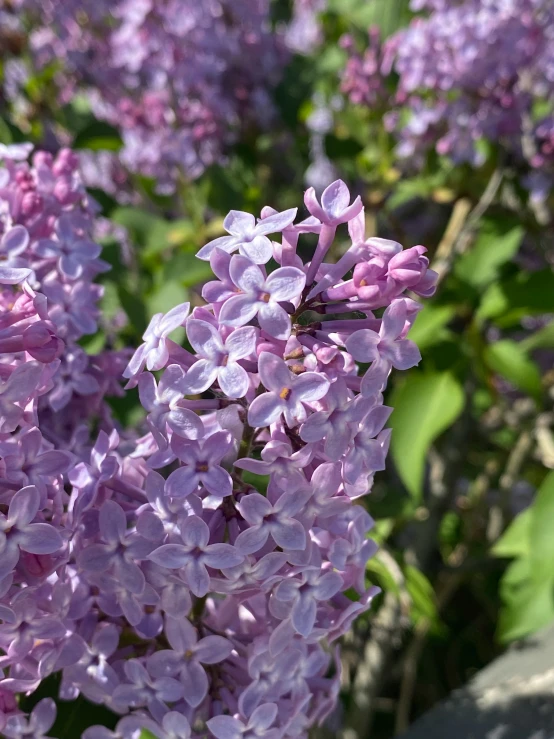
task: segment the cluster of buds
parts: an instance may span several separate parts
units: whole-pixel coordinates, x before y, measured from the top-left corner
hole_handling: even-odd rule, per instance
[[[366,564],[377,548],[368,536],[373,520],[356,500],[370,492],[375,472],[383,470],[391,431],[384,428],[392,409],[383,404],[383,394],[391,368],[408,369],[420,361],[418,349],[406,336],[420,305],[404,294],[431,295],[435,277],[420,246],[405,250],[396,242],[364,236],[364,207],[339,180],[326,188],[319,203],[312,188],[304,195],[309,217],[295,224],[297,209],[279,213],[266,206],[260,217],[232,210],[223,223],[228,234],[204,246],[197,256],[210,262],[216,279],[203,286],[204,307],[178,306],[154,317],[123,374],[147,411],[145,433],[138,439],[129,431],[101,430],[92,449],[76,433],[65,447],[43,438],[41,407],[54,392],[56,373],[67,351],[48,324],[55,312],[48,304],[30,326],[44,324],[54,349],[29,347],[29,336],[4,347],[0,396],[0,496],[3,557],[0,569],[0,636],[4,735],[45,737],[55,718],[55,702],[44,698],[28,717],[18,711],[15,694],[33,692],[47,675],[61,671],[60,698],[69,701],[81,695],[117,714],[113,729],[95,725],[84,732],[83,739],[137,739],[144,729],[159,739],[263,737],[306,737],[309,727],[324,720],[335,705],[340,685],[340,663],[335,643],[368,606],[378,589],[366,582]],[[62,287],[75,278],[62,271],[61,260],[81,251],[45,244],[40,258],[55,260]],[[338,227],[347,224],[352,244],[335,265],[326,262]],[[17,300],[24,306],[38,303],[28,282],[32,274],[0,272],[5,281],[25,280]],[[318,239],[312,260],[305,265],[297,248],[304,233]],[[187,349],[169,337],[178,327],[186,327]],[[92,246],[86,267],[92,270],[99,254]],[[63,212],[49,224],[60,231]],[[45,411],[46,429],[52,430],[51,416]]]

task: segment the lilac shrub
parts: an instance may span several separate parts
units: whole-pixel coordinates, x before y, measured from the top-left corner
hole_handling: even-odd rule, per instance
[[[196,178],[211,164],[222,161],[227,148],[241,132],[253,125],[266,127],[273,115],[269,91],[279,78],[287,53],[280,36],[271,32],[269,0],[213,0],[204,3],[191,0],[132,0],[61,2],[57,0],[19,0],[31,20],[30,50],[35,68],[54,63],[56,70],[55,80],[61,103],[70,101],[77,92],[87,90],[96,116],[115,126],[121,133],[124,144],[118,158],[129,170],[154,178],[160,191],[171,191],[180,177]],[[105,152],[102,157],[88,156],[87,171],[96,185],[120,177],[114,157]]]
[[[98,320],[94,278],[104,266],[90,232],[95,209],[78,182],[73,155],[64,151],[55,159],[37,152],[31,166],[5,150],[1,197],[5,260],[0,265],[0,379],[0,648],[1,731],[8,737],[47,736],[55,717],[53,700],[41,700],[27,717],[18,707],[17,695],[33,693],[47,676],[60,672],[59,699],[70,702],[81,695],[117,714],[115,730],[96,725],[85,730],[83,739],[136,739],[143,728],[159,739],[258,737],[306,737],[309,727],[324,720],[337,700],[342,671],[335,643],[370,605],[378,589],[366,583],[365,566],[377,547],[367,536],[374,522],[357,500],[371,491],[374,473],[384,469],[391,430],[384,428],[391,411],[382,401],[391,368],[406,369],[419,363],[419,351],[406,336],[421,305],[405,294],[431,295],[435,277],[420,246],[402,251],[401,244],[364,235],[364,205],[338,180],[317,199],[312,189],[304,196],[309,217],[296,223],[297,209],[279,213],[264,207],[260,218],[232,211],[224,222],[229,234],[206,245],[198,255],[211,263],[217,279],[202,288],[206,306],[178,305],[166,315],[155,315],[123,373],[147,412],[143,436],[117,428],[91,398],[106,394],[106,383],[90,364],[111,365],[79,353],[80,325],[69,317],[64,293],[79,284],[87,286],[90,327]],[[336,264],[327,263],[337,230],[347,224],[352,244]],[[318,239],[312,262],[304,263],[296,248],[305,233]],[[186,328],[189,349],[179,345],[170,336],[180,325]],[[37,290],[57,287],[48,298]]]
[[[381,44],[378,30],[370,29],[368,47],[361,54],[349,36],[342,40],[349,56],[343,75],[343,90],[355,104],[362,104],[385,112],[385,123],[398,139],[397,153],[401,159],[421,164],[423,157],[432,149],[458,163],[483,164],[486,154],[480,142],[486,141],[501,145],[508,152],[511,161],[524,163],[529,170],[527,184],[533,193],[546,190],[553,180],[552,136],[554,95],[554,6],[547,0],[462,0],[455,2],[440,0],[411,0],[411,10],[424,12]],[[387,92],[386,79],[392,70],[399,77],[395,93]]]

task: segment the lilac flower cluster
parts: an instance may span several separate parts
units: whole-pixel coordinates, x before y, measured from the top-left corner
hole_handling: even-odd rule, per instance
[[[242,130],[253,124],[265,126],[273,114],[268,91],[279,78],[286,54],[279,37],[269,27],[269,0],[255,0],[195,2],[191,0],[135,0],[60,2],[56,0],[22,0],[23,6],[30,14],[33,27],[29,43],[35,64],[39,66],[55,63],[62,102],[70,100],[78,89],[89,89],[95,115],[120,129],[124,144],[119,159],[132,171],[155,178],[160,190],[171,190],[179,177],[195,178],[210,164],[221,160],[226,148]],[[104,160],[98,165],[112,169]]]
[[[266,206],[259,218],[232,210],[223,223],[228,234],[207,244],[197,256],[210,262],[216,278],[204,286],[205,307],[180,306],[154,317],[123,373],[147,412],[145,434],[139,439],[101,430],[92,448],[77,430],[66,445],[44,405],[64,402],[55,379],[66,361],[76,394],[90,386],[73,342],[81,328],[67,315],[71,305],[33,292],[34,280],[70,289],[99,271],[98,248],[87,239],[87,203],[75,182],[72,155],[62,152],[57,160],[36,153],[33,166],[6,160],[4,249],[10,248],[10,262],[0,267],[0,280],[6,285],[0,316],[0,552],[0,661],[1,729],[5,737],[45,737],[55,720],[55,702],[44,698],[27,717],[17,708],[16,694],[33,692],[47,675],[61,672],[60,699],[73,700],[79,696],[106,706],[120,717],[115,729],[88,727],[83,739],[135,739],[144,728],[160,739],[261,737],[303,737],[334,708],[340,684],[340,662],[333,644],[369,605],[377,589],[365,583],[365,566],[376,547],[367,536],[373,522],[364,508],[353,501],[370,492],[374,473],[384,468],[391,431],[384,428],[392,409],[382,403],[390,369],[406,369],[418,363],[421,355],[406,335],[421,306],[404,294],[431,295],[436,281],[421,246],[405,250],[396,242],[364,236],[364,208],[340,180],[328,186],[318,201],[312,188],[304,195],[309,217],[295,224],[297,208],[279,213]],[[338,228],[347,223],[352,244],[335,265],[326,262]],[[314,234],[318,242],[311,262],[304,264],[296,250],[302,235]],[[172,331],[184,325],[190,351],[171,339]],[[369,367],[360,377],[356,361]]]
[[[345,41],[350,57],[344,72],[343,89],[354,102],[372,106],[377,102],[394,108],[385,117],[386,124],[399,136],[398,155],[405,159],[419,158],[431,148],[459,163],[464,161],[478,167],[485,156],[478,142],[484,140],[500,144],[517,160],[525,160],[532,170],[552,173],[551,136],[554,100],[554,6],[546,0],[465,0],[453,3],[442,0],[412,0],[411,9],[428,11],[427,17],[416,17],[407,28],[396,33],[381,46],[378,37],[370,31],[370,44],[363,54],[357,53],[350,38]],[[392,68],[398,76],[398,88],[393,100],[386,95],[385,78]],[[537,117],[537,104],[544,111]]]

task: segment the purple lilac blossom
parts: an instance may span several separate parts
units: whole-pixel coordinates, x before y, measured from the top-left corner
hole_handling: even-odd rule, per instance
[[[431,149],[455,162],[481,166],[486,157],[483,141],[502,147],[510,160],[524,169],[524,182],[534,198],[544,201],[554,180],[551,131],[554,118],[554,5],[548,0],[463,0],[456,2],[441,0],[411,0],[411,10],[423,13],[413,18],[409,25],[382,42],[377,29],[369,29],[369,45],[360,53],[351,35],[341,39],[349,57],[342,75],[342,89],[352,102],[375,110],[398,140],[397,155],[407,166],[420,166]],[[386,81],[391,71],[399,77],[395,93]]]
[[[91,187],[115,179],[109,189],[116,192],[121,181],[121,165],[131,171],[154,179],[159,192],[172,192],[180,178],[194,179],[215,162],[224,163],[228,147],[253,125],[264,130],[276,116],[270,93],[279,80],[289,55],[281,35],[272,31],[269,0],[211,0],[207,3],[188,0],[83,0],[79,2],[52,0],[21,0],[19,14],[26,17],[31,26],[29,49],[33,67],[39,70],[55,62],[59,103],[63,105],[80,92],[86,93],[96,116],[118,128],[123,144],[117,160],[106,151],[101,158],[86,157]]]
[[[374,521],[354,500],[370,492],[374,475],[384,468],[390,435],[383,393],[390,372],[417,364],[419,352],[406,337],[420,307],[404,293],[432,294],[434,278],[420,246],[405,251],[395,242],[364,238],[362,204],[341,181],[330,184],[318,202],[312,190],[305,195],[312,217],[294,225],[294,209],[284,215],[265,207],[261,219],[233,212],[228,221],[234,255],[215,245],[209,257],[217,278],[203,292],[214,300],[191,311],[188,303],[154,316],[141,344],[124,365],[112,355],[89,358],[77,343],[80,324],[68,319],[67,295],[57,284],[91,291],[90,322],[98,320],[93,279],[103,267],[96,246],[88,252],[72,245],[89,243],[92,215],[75,175],[73,155],[66,151],[59,161],[38,153],[31,167],[21,159],[4,159],[11,178],[2,191],[4,248],[25,265],[0,291],[0,629],[3,735],[47,737],[55,717],[55,702],[43,699],[27,716],[18,707],[17,696],[36,691],[45,677],[59,673],[61,700],[87,699],[118,714],[116,729],[89,726],[83,739],[136,739],[144,729],[160,739],[192,739],[197,736],[290,739],[308,736],[309,727],[324,720],[336,702],[341,681],[334,643],[369,606],[378,588],[366,586],[366,564],[377,548],[368,536]],[[117,429],[102,401],[116,370],[135,386],[148,417],[137,429]],[[324,261],[339,227],[350,234],[352,244],[336,265]],[[296,247],[306,232],[318,240],[312,262],[304,265]],[[172,330],[185,327],[191,352],[170,339]],[[274,234],[267,266],[255,263],[267,247],[265,232]],[[343,320],[344,308],[363,317]],[[370,366],[361,378],[356,360]],[[49,298],[37,291],[45,284]],[[371,311],[384,307],[382,318]]]

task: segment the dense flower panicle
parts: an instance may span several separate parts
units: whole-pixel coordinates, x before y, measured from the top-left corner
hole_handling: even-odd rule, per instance
[[[274,115],[269,92],[279,78],[288,54],[280,34],[272,32],[269,0],[211,0],[207,3],[188,0],[130,0],[63,2],[56,0],[22,0],[20,13],[27,11],[31,23],[30,52],[35,68],[55,63],[57,71],[55,79],[62,103],[69,101],[79,89],[88,91],[96,116],[118,128],[124,142],[118,159],[107,152],[98,157],[87,156],[86,174],[94,185],[105,183],[115,193],[114,183],[121,183],[121,164],[132,171],[154,178],[160,191],[171,191],[179,177],[196,178],[211,164],[222,161],[228,146],[250,125],[265,127]]]
[[[548,0],[463,0],[456,2],[441,0],[412,0],[411,10],[427,13],[413,19],[408,27],[398,32],[381,44],[378,32],[371,29],[369,47],[361,54],[350,37],[342,39],[350,57],[343,73],[343,90],[353,102],[386,111],[385,122],[398,138],[397,153],[402,160],[418,162],[430,148],[454,160],[480,166],[484,158],[480,140],[500,143],[515,161],[525,161],[532,171],[527,183],[532,192],[544,191],[554,176],[552,165],[552,131],[554,88],[554,7]],[[396,94],[387,93],[386,78],[392,69],[398,76]],[[535,115],[538,108],[548,111],[540,121]]]
[[[2,243],[9,266],[0,265],[0,535],[0,687],[4,695],[0,720],[5,737],[46,736],[54,720],[54,703],[46,698],[27,717],[17,708],[16,694],[33,692],[48,675],[61,672],[60,699],[73,700],[81,695],[120,716],[115,730],[93,725],[83,739],[136,739],[143,727],[161,739],[249,737],[303,737],[334,708],[340,684],[340,662],[330,647],[369,606],[377,589],[365,582],[365,565],[377,548],[368,537],[372,517],[353,500],[370,492],[374,474],[384,468],[390,433],[384,427],[391,411],[382,395],[391,368],[406,369],[419,363],[419,351],[406,336],[420,306],[404,293],[432,294],[434,278],[421,246],[405,251],[395,242],[365,237],[363,205],[342,182],[333,182],[318,200],[312,190],[304,198],[311,216],[295,224],[296,210],[279,213],[265,207],[261,219],[233,211],[224,222],[229,234],[201,249],[219,279],[204,287],[211,302],[192,310],[187,302],[154,317],[126,368],[109,357],[89,358],[76,342],[83,330],[95,329],[98,292],[91,280],[104,268],[90,230],[94,210],[77,180],[73,155],[63,151],[56,160],[38,152],[31,166],[4,153]],[[103,371],[111,362],[137,390],[147,416],[141,439],[116,429],[98,400],[107,389]],[[337,229],[347,224],[353,244],[337,264],[325,262]],[[72,319],[67,294],[78,288],[89,294],[89,323]],[[312,262],[304,265],[295,248],[306,232],[319,239]],[[186,328],[190,352],[171,339],[173,330]],[[89,441],[92,420],[104,426],[93,443]],[[370,367],[360,378],[356,360]]]

